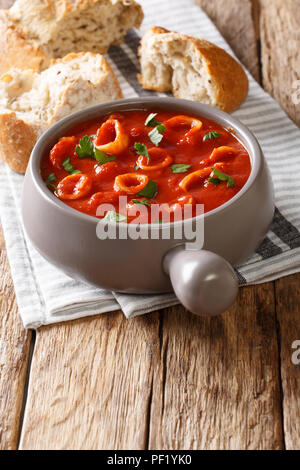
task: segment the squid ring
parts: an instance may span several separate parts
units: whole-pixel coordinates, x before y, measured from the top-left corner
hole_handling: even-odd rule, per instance
[[[65,137],[59,140],[57,144],[52,148],[49,158],[52,164],[55,168],[60,169],[62,168],[62,163],[63,161],[68,155],[73,153],[77,142],[77,140],[75,136],[71,136],[73,137]]]
[[[103,204],[108,203],[114,204],[118,200],[118,196],[115,192],[105,193],[101,192],[97,192],[92,195],[88,203],[90,207],[95,207],[96,209],[99,205]]]
[[[238,153],[236,149],[232,147],[226,146],[222,146],[214,149],[209,158],[210,161],[215,162],[222,160],[224,158],[229,157]]]
[[[59,182],[57,189],[57,194],[60,199],[65,200],[75,200],[83,197],[87,195],[90,191],[92,187],[92,179],[87,175],[80,173],[76,173],[78,174],[69,175]]]
[[[158,170],[164,168],[168,166],[172,163],[173,160],[171,156],[163,149],[154,147],[150,149],[149,148],[148,152],[151,158],[153,157],[157,157],[162,156],[163,160],[157,164],[149,165],[145,163],[148,162],[147,157],[140,155],[137,161],[139,168],[145,171],[149,171]]]
[[[195,118],[189,116],[183,115],[178,115],[164,122],[164,124],[167,128],[169,127],[190,126],[190,130],[184,135],[189,136],[198,131],[202,128],[203,124],[201,121]]]
[[[149,177],[146,175],[141,175],[133,173],[126,173],[128,174],[123,174],[116,177],[114,185],[114,190],[118,192],[123,191],[129,194],[137,194],[147,185],[149,181]]]
[[[193,185],[204,180],[210,175],[212,171],[211,168],[206,168],[199,170],[189,174],[179,183],[180,188],[186,192],[188,192]]]
[[[128,147],[129,143],[129,137],[119,120],[115,119],[109,119],[98,129],[97,136],[95,142],[95,147],[99,150],[109,154],[119,154],[123,152]],[[112,127],[115,132],[115,139],[112,141],[105,144],[101,144],[101,139],[107,132],[111,131]]]

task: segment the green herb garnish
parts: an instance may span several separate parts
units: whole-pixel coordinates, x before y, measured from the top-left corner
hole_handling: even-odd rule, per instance
[[[56,174],[52,173],[46,178],[45,182],[47,186],[51,191],[55,192],[57,189],[57,187],[51,183],[58,181],[57,180]]]
[[[156,126],[156,129],[159,130],[157,131],[161,133],[165,132],[166,128],[163,124],[158,124],[160,125]]]
[[[103,219],[104,220],[111,222],[121,222],[127,220],[125,216],[114,211],[108,211]]]
[[[211,177],[208,179],[208,183],[209,182],[215,185],[216,186],[218,186],[220,183],[221,182],[219,178],[215,177]]]
[[[213,132],[208,132],[208,133],[204,135],[203,140],[204,141],[215,139],[221,136],[223,134],[221,134],[217,132],[211,131]]]
[[[47,186],[50,190],[54,192],[57,191],[57,187],[51,183],[47,183]]]
[[[163,138],[163,133],[165,132],[166,128],[163,124],[158,124],[153,130],[148,133],[148,135],[152,143],[157,147]]]
[[[94,145],[90,137],[86,136],[85,136],[81,139],[80,140],[79,145],[77,145],[75,150],[79,158],[87,158],[89,157],[94,158]]]
[[[139,200],[134,199],[131,201],[135,204],[139,204],[147,206],[151,206],[151,205],[147,199]]]
[[[234,180],[231,176],[224,173],[214,168],[211,168],[215,177],[220,181],[224,181],[227,182],[227,187],[229,188],[234,186],[235,185],[235,181]],[[213,182],[213,184],[216,184],[216,182]],[[211,180],[210,182],[212,182]]]
[[[157,183],[153,180],[149,179],[148,183],[147,184],[137,195],[141,197],[146,197],[149,199],[150,199],[154,198],[157,194],[158,190],[157,187]]]
[[[100,166],[101,165],[116,160],[116,157],[107,155],[105,152],[97,149],[95,149],[94,155],[95,155],[94,157]]]
[[[135,171],[139,170],[139,166],[137,165],[135,165],[134,168]]]
[[[77,174],[81,173],[81,171],[74,168],[74,166],[70,163],[70,159],[68,156],[62,163],[63,168],[70,174],[73,175],[73,174]]]
[[[97,161],[99,165],[103,165],[104,164],[115,160],[116,158],[115,156],[111,156],[107,155],[104,151],[99,150],[95,148],[94,144],[91,139],[92,138],[96,138],[96,135],[89,136],[91,137],[86,136],[81,139],[79,143],[80,144],[76,146],[76,152],[79,158],[93,158]]]
[[[135,150],[137,151],[138,155],[141,155],[146,157],[149,164],[150,159],[150,155],[149,154],[146,145],[141,143],[136,142],[134,145]]]
[[[188,171],[191,167],[191,165],[185,164],[173,164],[175,165],[171,165],[172,172],[176,174],[179,173],[184,173]]]
[[[46,178],[45,182],[46,184],[50,183],[58,181],[57,180],[56,175],[53,173],[52,173]]]
[[[145,126],[152,127],[154,127],[161,124],[162,123],[158,121],[154,118],[156,117],[158,113],[152,113],[146,118],[145,125]]]

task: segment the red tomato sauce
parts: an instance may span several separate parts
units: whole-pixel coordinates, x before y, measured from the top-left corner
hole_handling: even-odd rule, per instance
[[[250,158],[246,150],[231,131],[210,120],[200,117],[182,115],[172,112],[158,111],[149,123],[145,124],[150,112],[137,110],[118,113],[84,123],[73,129],[56,144],[48,155],[43,158],[41,166],[41,174],[50,191],[67,205],[88,215],[95,216],[99,205],[104,204],[111,204],[116,214],[123,216],[122,220],[130,222],[135,218],[129,209],[143,206],[150,213],[151,205],[167,203],[170,208],[170,220],[176,207],[191,204],[195,216],[197,204],[203,204],[205,213],[224,204],[237,194],[248,180],[251,170]],[[127,207],[120,212],[119,196],[127,196]]]

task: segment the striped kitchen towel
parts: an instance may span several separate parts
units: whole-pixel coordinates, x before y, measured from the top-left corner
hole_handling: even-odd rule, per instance
[[[0,174],[1,219],[20,312],[25,327],[36,328],[43,325],[111,311],[121,308],[128,318],[176,304],[177,300],[173,294],[153,296],[138,296],[113,293],[72,280],[51,265],[38,254],[24,234],[20,211],[20,204],[23,176],[15,173],[5,166],[0,165]],[[255,254],[242,266],[237,269],[241,285],[261,283],[300,271],[300,187],[299,183],[300,165],[300,131],[286,115],[275,101],[249,76],[250,84],[250,95],[243,106],[233,114],[253,131],[262,146],[271,171],[274,183],[277,209],[272,227],[265,240]],[[222,37],[208,18],[191,0],[144,0],[140,2],[144,8],[145,18],[141,33],[151,26],[157,25],[193,35],[199,35],[217,44],[232,53]],[[110,48],[107,57],[119,79],[125,97],[150,96],[156,93],[143,90],[137,81],[138,66],[137,49],[140,37],[136,31],[130,31],[123,46]]]

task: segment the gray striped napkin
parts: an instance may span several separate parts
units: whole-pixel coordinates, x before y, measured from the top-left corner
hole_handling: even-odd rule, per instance
[[[20,212],[20,201],[23,177],[13,172],[4,165],[0,165],[0,174],[1,219],[20,312],[25,328],[36,328],[43,325],[111,311],[121,308],[128,318],[176,304],[177,300],[173,294],[154,296],[136,296],[113,293],[74,281],[52,266],[38,254],[24,234]],[[252,130],[261,144],[272,173],[275,189],[277,207],[274,222],[268,235],[256,253],[242,266],[237,269],[241,285],[259,283],[271,280],[300,271],[300,188],[298,177],[300,170],[300,131],[290,120],[275,101],[249,76],[250,84],[250,91],[248,99],[234,115]],[[190,0],[141,0],[145,15],[142,33],[150,26],[157,25],[208,39],[232,53],[227,45],[207,16]],[[150,96],[156,93],[143,90],[136,80],[138,70],[137,49],[139,37],[136,31],[131,31],[122,47],[112,47],[107,57],[119,79],[125,97]]]

